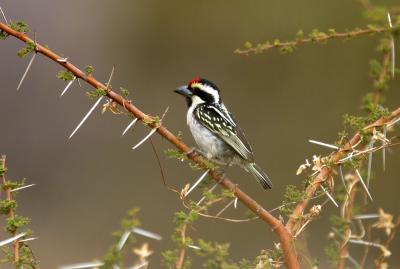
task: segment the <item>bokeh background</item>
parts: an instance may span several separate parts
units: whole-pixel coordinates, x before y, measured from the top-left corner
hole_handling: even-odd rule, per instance
[[[131,98],[138,107],[153,115],[159,115],[169,106],[165,124],[174,132],[182,131],[186,142],[194,146],[185,122],[186,105],[172,90],[198,74],[213,81],[221,88],[225,102],[241,124],[253,146],[258,162],[268,173],[274,182],[274,189],[264,193],[251,176],[236,168],[228,169],[227,174],[266,208],[279,206],[286,184],[300,184],[301,177],[295,177],[296,167],[314,154],[328,154],[329,150],[307,143],[310,138],[333,143],[342,127],[342,114],[359,114],[360,97],[373,87],[368,72],[368,64],[371,59],[380,56],[375,49],[379,36],[358,38],[348,42],[334,41],[326,45],[304,45],[290,57],[274,51],[248,57],[233,54],[234,50],[246,41],[260,42],[267,40],[292,38],[298,29],[308,32],[314,28],[324,30],[334,27],[339,31],[364,26],[367,22],[362,15],[362,6],[356,1],[326,1],[316,0],[294,1],[156,1],[52,0],[18,1],[5,0],[0,2],[9,19],[26,21],[36,31],[39,42],[64,55],[77,66],[94,65],[97,79],[107,81],[112,65],[116,66],[113,88],[122,86],[131,90]],[[20,212],[32,218],[31,227],[40,239],[31,243],[44,268],[55,268],[60,265],[90,260],[101,257],[112,242],[111,232],[117,228],[126,211],[133,206],[142,207],[140,215],[144,228],[161,234],[165,238],[160,242],[149,242],[156,252],[151,259],[151,268],[160,268],[160,251],[173,247],[169,237],[173,229],[173,213],[182,207],[176,195],[164,188],[157,163],[149,142],[133,152],[130,148],[149,131],[140,124],[125,137],[120,134],[129,121],[127,117],[101,113],[97,110],[72,139],[68,141],[68,136],[93,103],[75,83],[69,93],[60,100],[59,95],[65,84],[54,76],[61,68],[47,59],[38,56],[19,93],[15,89],[29,59],[17,58],[16,52],[23,44],[11,38],[0,45],[0,116],[0,152],[8,155],[9,179],[27,178],[27,182],[38,185],[19,194]],[[251,259],[263,248],[271,248],[277,239],[261,221],[236,224],[207,219],[198,222],[191,235],[196,238],[231,242],[232,257],[237,260],[243,257]],[[398,196],[400,168],[398,149],[388,153],[386,174],[382,172],[380,161],[374,163],[375,178],[370,188],[375,201],[370,206],[370,212],[376,212],[380,206],[397,215],[400,210]],[[328,214],[339,211],[330,204],[323,211],[323,218],[308,226],[311,252],[326,267],[323,246],[328,243]],[[162,161],[169,185],[180,188],[200,175],[183,164],[163,157]],[[400,98],[399,79],[395,79],[387,96],[389,109],[398,106]],[[171,146],[156,135],[154,141],[160,154]],[[399,242],[397,238],[391,264],[400,265]],[[398,1],[378,1],[390,5]],[[238,214],[231,209],[226,216]],[[243,212],[245,207],[239,205],[238,211]],[[362,248],[355,247],[356,254]],[[7,237],[0,231],[1,238]]]

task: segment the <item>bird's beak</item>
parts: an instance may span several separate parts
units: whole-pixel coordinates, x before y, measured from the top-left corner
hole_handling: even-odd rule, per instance
[[[192,92],[190,91],[186,85],[178,87],[176,90],[173,91],[175,92],[186,97],[190,98],[192,96]]]

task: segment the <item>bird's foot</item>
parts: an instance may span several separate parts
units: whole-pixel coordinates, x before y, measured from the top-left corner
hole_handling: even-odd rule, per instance
[[[207,159],[206,154],[199,149],[198,149],[194,147],[195,148],[193,148],[188,152],[186,154],[187,156],[191,156],[195,157],[199,156],[204,158]]]

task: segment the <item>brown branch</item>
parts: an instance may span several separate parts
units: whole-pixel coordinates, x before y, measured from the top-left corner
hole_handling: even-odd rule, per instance
[[[210,176],[225,188],[232,191],[237,198],[248,208],[256,214],[265,222],[272,227],[279,239],[285,259],[286,264],[288,269],[299,269],[300,267],[297,255],[294,247],[292,235],[280,220],[276,218],[249,196],[218,171],[211,171]],[[36,52],[41,54],[62,66],[79,78],[85,81],[96,89],[102,89],[106,91],[109,98],[123,107],[134,116],[143,122],[151,122],[151,117],[143,112],[126,99],[109,88],[90,75],[88,75],[68,61],[59,61],[63,58],[40,44],[36,44]],[[205,169],[207,168],[205,163],[201,157],[194,154],[190,154],[191,150],[187,145],[176,136],[168,130],[165,126],[162,125],[157,128],[157,132],[182,152],[187,153],[189,159]],[[2,30],[11,36],[13,36],[26,43],[34,43],[27,35],[14,30],[5,24],[0,23],[0,30]]]
[[[378,33],[391,32],[396,30],[400,28],[400,26],[395,26],[391,28],[390,27],[386,28],[377,28],[357,29],[352,31],[346,32],[336,32],[320,35],[322,36],[303,38],[292,41],[267,43],[259,45],[259,46],[242,49],[236,49],[235,53],[244,55],[255,54],[259,53],[275,48],[280,49],[289,48],[294,48],[299,45],[307,43],[322,43],[334,39],[352,38],[353,37],[373,34]]]
[[[342,207],[343,213],[342,218],[349,224],[345,232],[344,237],[341,244],[340,243],[339,256],[339,261],[337,267],[337,269],[345,269],[346,267],[346,260],[349,254],[348,250],[348,246],[347,244],[349,239],[351,235],[351,228],[350,223],[352,219],[353,215],[353,207],[357,191],[356,185],[359,181],[357,178],[352,184],[350,188],[350,193],[347,198],[343,204],[343,209]]]
[[[323,182],[332,175],[332,167],[324,166],[315,178],[313,182],[309,185],[305,191],[306,198],[299,203],[295,208],[291,215],[291,217],[286,226],[292,233],[297,220],[302,216],[304,210],[320,185]],[[332,163],[337,163],[343,155],[343,154],[352,149],[357,143],[361,141],[362,137],[360,133],[356,133],[350,140],[350,141],[340,147],[338,151],[332,153],[329,162]],[[367,126],[362,130],[365,132],[370,132],[376,127],[381,127],[392,120],[396,118],[400,117],[400,107],[393,111],[387,116],[379,119],[373,123]]]
[[[186,252],[185,245],[186,237],[186,233],[187,225],[185,224],[183,224],[183,226],[181,230],[182,246],[180,250],[179,257],[176,263],[176,269],[180,269],[183,267],[184,263],[185,256]]]

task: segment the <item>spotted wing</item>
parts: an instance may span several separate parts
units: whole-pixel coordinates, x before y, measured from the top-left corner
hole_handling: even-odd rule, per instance
[[[236,151],[242,158],[249,161],[253,161],[253,155],[251,147],[248,142],[243,132],[231,114],[226,110],[225,106],[217,104],[210,105],[202,105],[198,106],[194,113],[197,120],[205,127],[213,133],[217,135]]]

